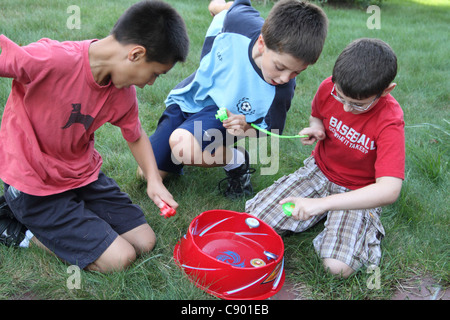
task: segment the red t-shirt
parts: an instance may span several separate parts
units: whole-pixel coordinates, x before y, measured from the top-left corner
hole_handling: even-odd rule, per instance
[[[399,104],[390,94],[379,99],[376,105],[367,112],[357,115],[344,111],[342,103],[338,102],[331,94],[333,84],[330,77],[322,82],[312,102],[312,116],[322,120],[326,133],[326,138],[318,142],[313,152],[317,165],[329,180],[337,184],[353,190],[375,183],[375,179],[385,176],[389,176],[404,179],[405,155],[404,123],[402,110]]]
[[[96,180],[102,163],[101,155],[94,149],[94,132],[102,125],[107,122],[120,127],[124,138],[128,141],[134,141],[139,138],[141,125],[138,116],[138,106],[135,88],[116,89],[112,83],[102,87],[96,83],[91,72],[88,49],[93,40],[74,42],[60,42],[48,39],[43,39],[24,47],[20,47],[3,35],[0,35],[0,76],[13,78],[11,92],[4,109],[0,132],[0,179],[26,193],[39,196],[54,194],[86,185]]]

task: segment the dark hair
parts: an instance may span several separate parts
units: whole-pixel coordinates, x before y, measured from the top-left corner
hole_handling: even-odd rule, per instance
[[[391,47],[386,43],[381,40],[377,39],[362,38],[354,41],[349,44],[338,57],[333,69],[332,81],[338,85],[343,94],[351,98],[360,100],[368,98],[375,95],[380,95],[390,84],[396,76],[397,72],[397,58]]]
[[[309,64],[314,64],[318,59],[322,51],[327,34],[328,24],[328,20],[326,15],[322,9],[314,4],[302,2],[297,0],[282,0],[275,4],[264,23],[262,29],[262,33],[266,46],[271,50],[281,53],[287,53]]]
[[[110,33],[120,44],[134,44],[143,46],[146,50],[146,61],[153,61],[165,64],[170,63],[174,64],[179,61],[184,62],[188,54],[189,48],[189,40],[184,21],[178,13],[168,4],[161,1],[153,0],[138,2],[129,8],[118,20]]]

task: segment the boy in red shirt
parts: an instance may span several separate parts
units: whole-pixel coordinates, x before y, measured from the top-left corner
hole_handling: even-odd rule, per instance
[[[280,178],[275,184],[259,193],[246,203],[246,211],[261,218],[279,232],[302,232],[327,216],[324,230],[314,239],[313,243],[326,268],[332,273],[347,277],[363,265],[378,265],[381,256],[380,241],[385,233],[380,221],[381,207],[395,202],[400,194],[404,173],[405,151],[403,110],[390,93],[396,85],[393,81],[397,71],[397,60],[395,54],[387,44],[378,39],[360,39],[349,44],[339,56],[333,70],[333,75],[322,82],[313,100],[309,126],[298,133],[310,137],[301,139],[303,144],[310,145],[318,141],[311,156],[304,161],[304,166],[292,174]],[[290,218],[283,213],[282,204],[293,202],[295,206]]]
[[[22,48],[0,34],[0,76],[13,78],[11,93],[5,106],[0,132],[0,177],[5,184],[5,199],[15,218],[34,234],[34,241],[53,252],[62,259],[79,267],[106,272],[125,268],[141,253],[151,251],[155,242],[155,236],[140,207],[132,204],[127,194],[121,192],[115,181],[101,173],[102,158],[94,147],[94,131],[107,122],[119,127],[134,157],[148,178],[147,194],[160,209],[166,203],[176,209],[177,204],[163,184],[158,171],[149,139],[140,124],[135,86],[152,85],[158,76],[167,72],[179,61],[184,61],[188,52],[189,42],[184,21],[172,7],[161,1],[143,1],[132,6],[120,17],[109,36],[100,40],[72,41],[60,42],[45,38]]]

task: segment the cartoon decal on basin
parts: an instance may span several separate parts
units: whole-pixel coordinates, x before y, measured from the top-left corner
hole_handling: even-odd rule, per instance
[[[222,261],[228,263],[233,266],[238,267],[244,267],[245,262],[244,264],[243,260],[241,263],[241,259],[239,255],[235,252],[229,250],[227,251],[226,251],[216,257],[217,260]]]

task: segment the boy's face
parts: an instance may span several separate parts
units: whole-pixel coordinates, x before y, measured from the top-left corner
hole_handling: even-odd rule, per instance
[[[256,64],[260,67],[265,81],[272,85],[279,85],[287,83],[298,75],[308,67],[309,65],[289,54],[276,52],[267,48],[261,35],[256,43],[257,49],[257,54],[253,56]]]
[[[146,85],[152,85],[158,77],[159,75],[167,73],[173,66],[173,64],[164,64],[154,61],[146,61],[145,53],[133,55],[131,51],[127,58],[119,65],[117,67],[115,71],[111,73],[111,80],[115,87],[119,88],[129,87],[133,85],[143,89]]]

